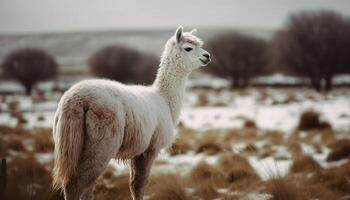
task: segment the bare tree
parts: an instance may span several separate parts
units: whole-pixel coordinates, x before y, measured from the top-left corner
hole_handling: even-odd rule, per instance
[[[103,77],[119,81],[124,83],[128,83],[147,84],[152,83],[156,75],[156,71],[159,64],[158,60],[154,56],[150,55],[143,54],[135,50],[126,47],[120,46],[115,45],[106,47],[98,51],[90,57],[88,63],[92,72],[99,77]]]
[[[262,74],[267,63],[266,56],[267,43],[262,39],[257,38],[250,36],[245,36],[240,34],[234,33],[229,34],[220,35],[208,43],[208,46],[212,55],[213,59],[212,65],[205,69],[212,73],[221,77],[228,78],[232,83],[232,87],[244,87],[248,85],[251,77]]]
[[[46,80],[52,78],[57,75],[58,67],[57,63],[51,55],[47,53],[43,50],[34,48],[26,48],[22,49],[16,50],[7,55],[4,60],[1,66],[3,67],[4,73],[18,80],[25,88],[26,94],[30,94],[33,86],[40,81]]]
[[[291,15],[285,29],[276,34],[274,40],[274,45],[277,49],[276,51],[278,59],[280,65],[287,67],[290,71],[298,75],[309,78],[312,85],[315,89],[319,91],[323,89],[327,90],[331,89],[333,76],[338,73],[344,73],[349,66],[350,62],[349,50],[350,30],[349,23],[342,17],[336,13],[331,11],[321,11],[317,12],[303,12]]]

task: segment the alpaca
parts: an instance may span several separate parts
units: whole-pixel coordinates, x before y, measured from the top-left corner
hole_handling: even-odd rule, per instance
[[[116,81],[106,80],[86,80],[78,83],[64,93],[58,105],[54,120],[53,133],[55,148],[54,152],[55,162],[53,173],[53,184],[55,188],[63,188],[65,200],[89,200],[93,199],[94,182],[104,170],[111,159],[115,159],[130,162],[130,188],[133,200],[142,200],[152,164],[161,149],[168,147],[172,141],[175,127],[178,121],[185,91],[185,83],[191,71],[202,66],[206,66],[210,61],[210,54],[202,48],[202,41],[194,35],[194,31],[184,33],[181,25],[176,31],[174,36],[169,39],[165,45],[156,79],[152,86],[125,85]]]

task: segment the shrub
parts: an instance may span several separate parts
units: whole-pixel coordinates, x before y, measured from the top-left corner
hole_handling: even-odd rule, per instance
[[[206,68],[207,71],[213,74],[230,80],[232,84],[232,87],[244,87],[248,85],[251,77],[258,75],[263,73],[266,65],[267,65],[266,56],[267,43],[262,39],[255,38],[250,36],[243,35],[235,33],[231,34],[220,35],[208,43],[208,48],[212,54],[213,60],[211,64],[213,67]]]
[[[256,128],[256,123],[252,120],[248,119],[246,120],[245,121],[243,127],[246,128]]]
[[[274,39],[273,46],[277,48],[275,52],[279,65],[277,66],[284,66],[291,72],[297,75],[308,78],[312,86],[318,91],[323,89],[327,90],[331,89],[333,75],[341,73],[349,73],[348,69],[346,69],[350,61],[348,54],[350,46],[350,25],[349,21],[336,13],[332,11],[317,11],[313,12],[302,12],[291,15],[285,29],[277,33]]]
[[[44,51],[44,50],[32,48],[26,48],[24,49],[19,49],[12,52],[6,56],[2,64],[2,66],[4,73],[18,80],[25,88],[26,94],[30,94],[32,88],[37,82],[45,80],[52,78],[56,75],[58,70],[58,66],[56,62],[52,56]]]
[[[306,130],[304,131],[315,129],[322,129],[329,128],[331,127],[329,123],[325,122],[322,122],[320,119],[320,115],[318,112],[311,110],[306,110],[301,114],[298,126],[299,131],[300,130]]]
[[[125,83],[150,84],[155,79],[157,68],[159,62],[154,56],[146,54],[142,54],[136,50],[121,46],[109,46],[100,50],[95,53],[89,58],[88,63],[92,72],[99,77],[103,77],[119,81]]]

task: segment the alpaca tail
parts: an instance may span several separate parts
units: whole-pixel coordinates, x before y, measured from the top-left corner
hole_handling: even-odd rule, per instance
[[[54,156],[53,183],[53,188],[58,189],[66,186],[68,182],[71,178],[76,172],[80,156],[82,152],[83,146],[84,137],[85,119],[85,113],[83,108],[79,108],[75,108],[67,109],[61,109],[61,112],[57,112],[55,118],[55,123],[53,129],[54,141],[55,143]]]

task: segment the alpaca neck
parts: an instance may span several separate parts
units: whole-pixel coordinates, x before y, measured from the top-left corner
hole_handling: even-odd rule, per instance
[[[182,105],[185,92],[185,84],[189,74],[190,74],[190,71],[186,71],[183,67],[181,67],[175,62],[167,61],[169,62],[162,62],[159,69],[156,80],[153,85],[164,99],[166,100],[169,106],[174,124],[177,124],[179,117]]]

